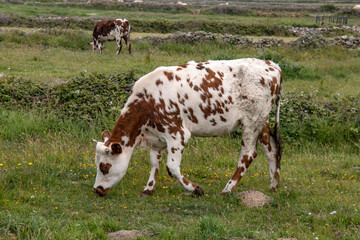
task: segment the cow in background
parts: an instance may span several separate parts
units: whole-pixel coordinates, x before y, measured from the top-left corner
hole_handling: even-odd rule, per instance
[[[130,55],[131,53],[130,30],[130,22],[126,19],[117,19],[113,20],[104,20],[97,23],[93,31],[93,42],[88,42],[89,45],[93,46],[93,50],[99,49],[101,55],[103,47],[105,41],[111,41],[116,40],[118,47],[116,54],[118,55],[122,48],[122,44],[121,40],[124,39],[128,50]]]

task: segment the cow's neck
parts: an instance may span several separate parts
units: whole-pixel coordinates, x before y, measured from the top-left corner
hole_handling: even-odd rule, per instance
[[[135,145],[137,137],[141,134],[141,130],[144,125],[148,122],[149,116],[149,107],[144,105],[140,101],[130,106],[127,111],[121,114],[113,130],[109,139],[110,142],[118,142],[125,146],[132,147]]]

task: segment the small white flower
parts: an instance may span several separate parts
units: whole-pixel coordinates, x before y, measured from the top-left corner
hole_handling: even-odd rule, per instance
[[[29,197],[32,199],[34,199],[34,195],[33,195]]]
[[[312,213],[310,212],[307,214],[312,215]]]
[[[329,214],[332,215],[338,213],[335,211],[333,211]]]
[[[318,239],[318,237],[315,237],[315,239]]]

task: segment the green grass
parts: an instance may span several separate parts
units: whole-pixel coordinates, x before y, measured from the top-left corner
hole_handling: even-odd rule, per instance
[[[178,65],[185,63],[190,60],[201,61],[224,59],[233,59],[247,57],[258,57],[264,59],[270,59],[280,64],[284,73],[284,92],[308,93],[317,92],[321,96],[329,97],[339,94],[343,96],[357,96],[360,85],[359,71],[360,67],[360,50],[351,51],[338,47],[331,47],[319,49],[294,49],[287,47],[268,49],[243,48],[221,43],[201,43],[197,45],[168,43],[153,45],[144,41],[132,43],[133,54],[129,55],[124,47],[120,55],[116,55],[116,44],[112,42],[106,42],[103,55],[93,52],[86,42],[91,42],[91,36],[89,32],[79,31],[58,31],[42,32],[27,35],[22,32],[10,32],[0,33],[0,73],[8,77],[20,77],[41,83],[47,83],[66,80],[83,73],[87,74],[92,72],[110,74],[131,70],[135,72],[137,76],[141,76],[153,70],[159,66]],[[143,34],[134,33],[134,38]]]
[[[218,195],[235,170],[241,141],[230,136],[215,138],[195,138],[190,141],[184,152],[182,170],[185,176],[202,186],[206,194],[201,198],[186,194],[180,185],[168,176],[162,162],[156,191],[152,197],[144,198],[139,195],[146,183],[149,173],[149,151],[138,148],[134,153],[126,177],[105,197],[101,198],[92,193],[96,170],[94,164],[94,144],[91,139],[99,139],[102,129],[83,126],[76,122],[60,121],[42,114],[7,111],[1,110],[1,121],[5,128],[1,133],[0,150],[1,154],[0,173],[1,186],[0,191],[0,238],[15,236],[20,239],[105,239],[106,233],[123,229],[137,229],[154,231],[155,235],[152,239],[226,239],[247,237],[258,239],[273,239],[284,237],[329,239],[338,237],[346,239],[356,239],[360,232],[359,201],[360,174],[357,161],[359,149],[341,144],[336,151],[330,146],[303,143],[300,147],[286,146],[283,158],[281,175],[282,179],[281,187],[274,195],[269,192],[269,180],[267,164],[261,151],[239,185],[236,192],[253,189],[254,188],[272,197],[271,205],[255,208],[248,208],[241,204],[235,194],[225,197]],[[335,210],[337,214],[329,214]]]
[[[205,13],[199,14],[194,14],[184,11],[180,11],[160,10],[152,9],[148,11],[145,10],[127,9],[118,4],[102,5],[60,4],[53,3],[37,5],[7,4],[5,3],[0,5],[0,13],[15,14],[21,16],[59,16],[82,17],[89,17],[116,18],[120,17],[129,19],[130,20],[158,20],[181,21],[185,20],[201,21],[239,22],[245,24],[255,24],[276,25],[274,26],[282,25],[307,26],[315,24],[315,18],[310,16],[309,13],[303,13],[305,16],[297,17],[272,17],[256,16],[257,10],[253,13],[238,15],[214,14],[209,14]],[[354,16],[349,19],[349,24],[360,24],[360,18]],[[325,12],[323,13],[316,13],[319,14],[333,14],[330,12]]]
[[[76,110],[82,106],[73,99],[50,108],[33,109],[25,104],[22,108],[0,104],[0,239],[106,239],[107,233],[124,229],[151,230],[155,235],[150,239],[273,239],[284,238],[311,239],[359,239],[360,231],[360,199],[359,140],[345,136],[352,131],[358,137],[358,107],[348,111],[352,97],[358,98],[360,86],[360,51],[333,47],[317,49],[292,49],[287,47],[266,49],[242,48],[220,43],[202,43],[197,45],[168,43],[154,45],[143,41],[133,43],[133,55],[128,55],[125,48],[119,56],[115,55],[116,47],[114,42],[106,42],[103,55],[93,53],[86,43],[91,40],[90,32],[75,30],[46,30],[45,33],[25,34],[21,32],[0,32],[0,71],[2,84],[13,77],[26,79],[37,84],[53,84],[81,77],[91,79],[93,71],[102,75],[111,76],[131,70],[138,77],[151,71],[159,66],[182,64],[190,60],[200,61],[249,57],[275,60],[284,70],[284,100],[303,101],[299,106],[293,103],[282,109],[290,112],[291,119],[282,119],[284,135],[294,134],[290,140],[286,138],[281,173],[281,186],[276,193],[269,193],[269,174],[266,160],[261,150],[236,190],[240,192],[254,188],[272,197],[272,202],[264,207],[248,208],[241,204],[235,193],[225,197],[219,195],[236,168],[242,141],[234,135],[215,138],[193,138],[186,147],[181,168],[184,175],[204,188],[205,195],[199,198],[185,192],[179,183],[168,176],[165,169],[166,155],[161,165],[157,189],[152,197],[145,198],[139,196],[145,185],[150,172],[149,150],[137,148],[134,153],[126,176],[107,196],[100,198],[92,192],[96,171],[94,163],[94,139],[100,140],[101,132],[114,126],[117,117],[99,116],[94,120],[85,120],[67,117],[71,113],[59,115],[56,109],[70,105]],[[70,9],[16,5],[0,4],[0,13],[21,10],[22,15],[48,14],[86,15],[90,9]],[[171,14],[140,13],[145,17],[165,18]],[[21,91],[29,86],[29,91],[36,93],[39,89],[34,85],[18,86]],[[339,109],[331,112],[317,107],[315,100],[330,108]],[[297,135],[297,130],[305,123],[312,127]],[[309,109],[320,114],[317,118],[307,114]],[[174,17],[186,18],[191,16],[178,14]],[[235,16],[225,16],[237,20],[242,18]],[[134,33],[133,38],[144,34]],[[246,18],[251,22],[259,19]],[[104,14],[99,9],[96,14]],[[28,97],[23,102],[30,103]],[[299,116],[305,117],[300,122]]]

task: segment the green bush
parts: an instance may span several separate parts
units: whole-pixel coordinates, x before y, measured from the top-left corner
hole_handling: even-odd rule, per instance
[[[286,76],[286,80],[304,79],[309,80],[313,80],[320,79],[321,77],[321,73],[315,69],[313,69],[300,65],[295,64],[291,61],[288,59],[284,57],[279,53],[276,51],[274,51],[267,49],[263,51],[259,57],[261,59],[267,60],[271,60],[278,64],[282,70],[284,76]]]
[[[333,4],[325,4],[321,6],[321,10],[324,11],[329,12],[333,12],[337,9],[335,5]]]
[[[88,50],[89,48],[87,44],[92,39],[91,35],[83,31],[65,30],[53,30],[50,29],[46,30],[42,30],[37,32],[29,33],[29,34],[21,31],[5,32],[0,33],[0,43],[1,41],[32,46],[37,45],[57,47],[62,47],[70,49]]]
[[[131,85],[135,80],[133,71],[112,76],[107,76],[99,74],[95,74],[88,76],[82,76],[74,78],[70,81],[52,86],[36,84],[30,81],[19,78],[10,78],[0,81],[0,97],[1,105],[7,108],[13,108],[38,109],[48,112],[54,112],[59,116],[66,119],[93,121],[105,117],[115,119],[119,114],[120,110],[128,97]]]
[[[130,93],[131,86],[135,79],[133,71],[112,76],[97,74],[87,76],[83,75],[64,83],[52,86],[36,84],[22,79],[10,78],[0,81],[0,106],[11,109],[36,109],[46,114],[55,115],[63,119],[91,122],[103,125],[116,119]],[[357,142],[360,137],[360,114],[359,110],[360,96],[342,98],[320,99],[314,94],[302,94],[289,93],[283,95],[281,103],[280,125],[282,135],[285,141],[296,144],[304,140],[315,141],[323,143],[331,143],[352,141]],[[270,123],[274,122],[274,115],[272,111]],[[273,55],[275,59],[280,60],[281,56]],[[52,126],[53,122],[49,121],[47,125]]]
[[[292,142],[296,142],[300,143],[301,140],[312,140],[324,143],[330,143],[352,141],[356,141],[357,142],[360,137],[360,114],[358,106],[360,105],[360,96],[354,97],[348,97],[340,99],[335,98],[319,101],[314,100],[315,96],[308,94],[301,93],[301,94],[290,93],[283,96],[281,104],[280,124],[282,134],[285,140]]]

